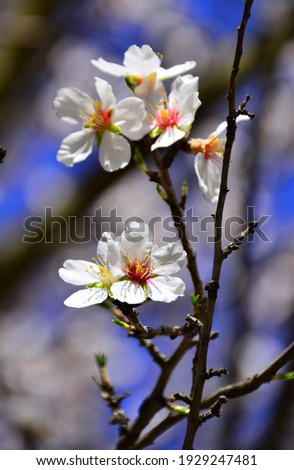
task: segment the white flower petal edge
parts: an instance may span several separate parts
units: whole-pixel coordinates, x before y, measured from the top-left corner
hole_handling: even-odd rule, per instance
[[[167,79],[188,71],[196,66],[196,62],[192,61],[187,61],[183,64],[177,65],[166,69],[160,66],[161,62],[161,58],[154,52],[150,46],[145,44],[140,47],[136,45],[130,46],[124,55],[123,65],[121,65],[109,62],[100,57],[96,60],[91,60],[91,64],[101,71],[117,77],[126,76],[135,76],[144,78],[155,72],[157,74],[157,78],[161,80]]]
[[[125,302],[129,304],[140,304],[146,301],[146,295],[142,286],[138,283],[133,282],[129,280],[122,280],[124,281],[115,282],[111,287],[111,291],[114,297],[121,302]]]
[[[58,117],[62,120],[71,124],[75,124],[83,122],[81,115],[84,114],[91,115],[93,112],[93,101],[90,96],[76,88],[69,87],[67,88],[63,88],[58,91],[56,97],[53,102],[53,107]]]
[[[99,152],[99,160],[101,165],[105,171],[110,172],[125,168],[128,164],[130,160],[131,156],[131,149],[129,144],[127,140],[123,137],[119,135],[114,134],[110,132],[105,132],[102,139]]]
[[[182,64],[173,66],[167,69],[163,68],[164,67],[159,67],[157,74],[158,79],[163,80],[177,76],[187,72],[191,70],[197,65],[195,61],[191,60]]]
[[[112,108],[114,107],[116,103],[116,99],[113,93],[113,91],[111,85],[106,81],[97,77],[95,77],[95,84],[97,93],[100,97],[103,108],[107,109]]]
[[[227,128],[227,121],[224,121],[220,124],[219,124],[215,131],[211,134],[214,135],[216,137],[220,136]],[[238,115],[236,119],[236,124],[240,123],[238,122],[246,121],[250,120],[250,117],[246,115]]]
[[[186,252],[183,250],[182,245],[180,241],[174,243],[170,243],[164,246],[160,247],[154,247],[152,251],[152,260],[156,265],[153,271],[154,274],[165,275],[163,276],[174,274],[180,270],[186,264],[187,256]]]
[[[60,149],[57,154],[57,161],[61,162],[67,166],[71,167],[75,164],[84,160],[90,155],[93,149],[94,139],[94,132],[90,129],[82,129],[82,130],[69,134],[61,143]]]
[[[100,280],[97,276],[97,267],[98,266],[94,265],[96,269],[93,271],[93,263],[81,260],[66,260],[63,265],[63,268],[60,268],[58,272],[60,277],[66,282],[75,285],[84,285],[99,281]]]
[[[152,145],[151,147],[151,151],[153,151],[158,148],[168,147],[172,145],[179,140],[180,140],[185,137],[186,133],[186,132],[176,127],[171,127],[173,128],[168,128],[161,134],[159,136],[156,140]]]
[[[159,301],[168,303],[176,300],[179,296],[183,296],[185,291],[185,284],[180,278],[167,276],[159,276],[150,279],[147,283],[147,287],[148,295],[152,301]]]
[[[113,121],[115,125],[119,127],[123,135],[130,139],[135,141],[140,139],[150,131],[150,120],[147,115],[144,102],[142,99],[135,97],[130,97],[122,100],[118,103],[113,112]]]
[[[195,158],[194,168],[198,179],[199,187],[205,198],[209,202],[214,203],[218,201],[220,188],[222,165],[222,155],[218,155],[214,154],[214,156],[207,160],[203,153],[198,153]]]
[[[80,290],[76,292],[69,297],[64,301],[64,304],[69,307],[78,308],[82,308],[104,302],[108,296],[107,289],[102,289],[98,290],[94,288],[88,288],[86,289]]]

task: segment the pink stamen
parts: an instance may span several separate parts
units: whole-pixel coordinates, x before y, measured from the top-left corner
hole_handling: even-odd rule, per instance
[[[178,125],[179,119],[179,114],[175,108],[167,108],[159,107],[157,111],[156,112],[154,120],[155,127],[164,130],[168,128],[171,128]]]
[[[126,262],[126,266],[122,268],[124,269],[123,270],[128,277],[137,282],[140,283],[146,282],[150,277],[152,273],[153,269],[153,266],[149,264],[150,259],[149,255],[145,257],[144,261],[140,261],[137,257],[132,261],[127,257],[125,257]]]

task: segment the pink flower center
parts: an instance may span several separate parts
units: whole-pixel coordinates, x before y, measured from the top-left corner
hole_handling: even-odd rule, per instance
[[[150,256],[146,255],[145,259],[141,262],[138,258],[134,258],[134,260],[130,260],[127,256],[125,256],[126,266],[123,267],[123,270],[128,277],[133,280],[139,283],[146,282],[150,277],[155,266],[150,265]]]
[[[159,106],[155,114],[154,121],[155,128],[158,128],[162,130],[166,130],[167,128],[171,128],[178,125],[179,119],[179,114],[175,108],[173,108],[163,107]]]
[[[85,127],[87,127],[91,128],[96,132],[100,133],[105,131],[109,129],[111,125],[111,119],[112,109],[108,109],[106,110],[102,109],[101,102],[97,101],[93,103],[94,107],[94,111],[89,119],[87,119],[85,123]]]

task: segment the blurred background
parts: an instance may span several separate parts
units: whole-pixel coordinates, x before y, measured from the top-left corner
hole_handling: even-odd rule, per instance
[[[124,403],[127,415],[134,420],[139,405],[154,383],[159,371],[145,351],[121,329],[112,323],[110,314],[101,308],[71,309],[63,305],[63,300],[77,289],[58,278],[57,270],[67,258],[90,260],[95,255],[97,240],[103,230],[115,230],[112,222],[102,226],[99,211],[94,224],[88,222],[100,207],[105,217],[115,208],[122,219],[136,215],[147,221],[154,216],[169,215],[164,203],[157,195],[153,184],[132,165],[114,175],[103,172],[98,162],[97,150],[83,163],[68,169],[55,160],[61,140],[75,129],[57,119],[51,105],[60,87],[75,86],[95,97],[93,76],[98,75],[111,83],[119,100],[129,94],[123,82],[99,73],[89,62],[100,57],[120,64],[129,45],[147,44],[164,55],[162,66],[167,67],[193,59],[198,63],[194,73],[200,77],[200,106],[191,135],[195,137],[207,137],[227,115],[226,93],[236,40],[236,28],[242,16],[243,0],[151,0],[147,1],[116,0],[0,0],[0,146],[7,149],[7,154],[0,166],[1,275],[0,354],[0,449],[110,449],[115,447],[118,429],[108,424],[110,413],[90,377],[96,374],[94,352],[107,354],[111,379],[119,394],[129,390],[132,395]],[[293,338],[294,329],[293,276],[293,186],[294,71],[293,4],[291,0],[268,2],[256,0],[247,31],[237,96],[238,104],[249,94],[253,96],[247,108],[257,115],[253,121],[239,126],[233,153],[225,217],[234,216],[264,221],[262,228],[267,241],[256,234],[224,263],[220,292],[213,328],[220,331],[220,337],[210,345],[209,368],[228,367],[229,377],[211,379],[207,384],[206,394],[227,383],[244,379],[261,370],[274,359]],[[276,382],[264,386],[252,395],[231,402],[224,407],[221,419],[208,421],[199,431],[197,445],[198,449],[294,449],[294,383]],[[172,171],[177,192],[186,179],[190,188],[187,207],[193,208],[193,216],[208,217],[215,211],[215,206],[205,201],[197,186],[192,155],[178,155]],[[190,308],[189,295],[170,305],[148,304],[140,309],[142,322],[153,326],[182,324]],[[204,282],[210,281],[212,245],[206,242],[212,225],[207,222],[207,230],[190,220],[190,225],[199,242],[192,244],[198,253],[199,266]],[[173,376],[166,393],[190,392],[191,352]],[[176,449],[182,446],[184,422],[171,429],[154,444],[153,449]],[[178,341],[160,340],[158,344],[167,355]],[[241,229],[234,223],[226,232],[227,241]],[[155,237],[160,244],[162,232],[158,223],[155,228]],[[183,271],[188,294],[192,289],[187,272]],[[35,236],[28,222],[33,220],[38,229]]]

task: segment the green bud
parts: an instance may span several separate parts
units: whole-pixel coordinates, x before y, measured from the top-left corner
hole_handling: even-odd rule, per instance
[[[274,376],[274,380],[288,380],[286,381],[294,380],[294,371],[288,371],[290,372],[281,373]]]
[[[107,357],[103,354],[97,354],[96,356],[95,354],[95,359],[98,366],[98,368],[105,368],[107,363]]]
[[[183,181],[182,186],[182,195],[183,197],[187,197],[188,193],[188,185],[187,181]]]
[[[162,188],[158,183],[156,186],[156,189],[161,198],[165,201],[167,200],[167,196],[165,192],[164,192]]]

